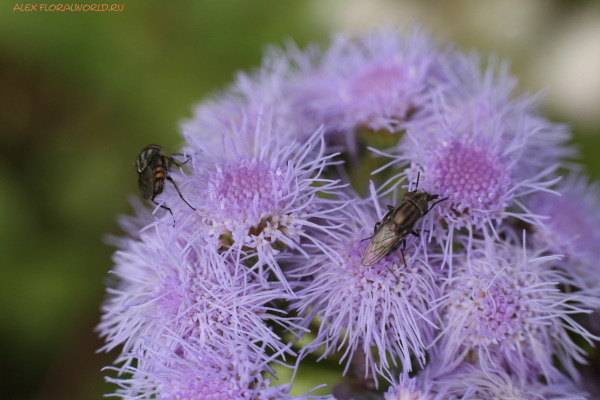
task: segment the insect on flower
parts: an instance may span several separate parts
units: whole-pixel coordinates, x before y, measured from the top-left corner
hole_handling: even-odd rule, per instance
[[[437,204],[448,199],[448,198],[441,199],[428,208],[428,203],[433,200],[437,199],[439,195],[432,195],[426,192],[417,193],[420,174],[419,173],[415,190],[404,195],[403,199],[399,201],[395,207],[388,205],[388,211],[380,222],[375,223],[373,236],[364,240],[371,239],[362,257],[361,262],[362,266],[370,266],[376,263],[384,257],[397,250],[402,245],[401,252],[405,266],[406,264],[403,251],[406,247],[406,238],[410,233],[419,238],[420,234],[413,229],[418,220],[424,216]]]
[[[136,162],[139,178],[138,183],[143,198],[152,201],[154,204],[159,205],[155,200],[156,196],[162,193],[164,188],[165,179],[170,181],[174,186],[180,197],[193,211],[197,210],[185,200],[176,184],[168,174],[169,167],[173,164],[180,166],[186,164],[190,159],[182,163],[178,163],[171,157],[165,156],[162,147],[158,145],[152,144],[145,147],[140,154]],[[160,205],[160,207],[169,211],[173,215],[171,209],[164,205]]]

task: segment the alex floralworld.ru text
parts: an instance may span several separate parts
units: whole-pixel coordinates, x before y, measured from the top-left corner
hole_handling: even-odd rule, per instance
[[[123,11],[123,5],[114,4],[108,5],[110,4],[16,4],[13,11]]]

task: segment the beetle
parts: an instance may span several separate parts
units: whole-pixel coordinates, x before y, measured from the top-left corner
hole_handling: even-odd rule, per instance
[[[426,192],[417,193],[420,174],[419,172],[415,190],[404,195],[403,199],[398,202],[395,207],[388,205],[388,211],[380,222],[375,223],[373,236],[364,240],[371,239],[365,250],[361,259],[362,266],[370,266],[376,263],[384,257],[395,251],[402,245],[401,251],[404,263],[406,265],[403,251],[406,247],[406,238],[410,233],[419,238],[420,234],[413,229],[420,218],[424,217],[435,205],[448,199],[446,198],[439,200],[429,207],[429,202],[440,197],[438,194],[432,195]]]
[[[165,205],[161,205],[155,201],[156,196],[162,193],[164,189],[165,180],[169,180],[174,186],[180,197],[193,211],[197,210],[185,200],[176,184],[169,175],[169,169],[172,163],[180,167],[190,161],[189,159],[182,163],[178,163],[171,157],[165,155],[161,146],[152,144],[145,147],[140,153],[136,162],[137,169],[139,176],[138,183],[142,197],[167,210],[173,215],[172,210]]]

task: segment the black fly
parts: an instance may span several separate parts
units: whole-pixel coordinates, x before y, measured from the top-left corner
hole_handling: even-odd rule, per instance
[[[156,196],[162,193],[164,188],[165,179],[170,181],[175,187],[181,199],[193,210],[196,210],[183,197],[177,186],[168,173],[169,167],[173,164],[180,166],[188,162],[190,159],[180,164],[175,161],[172,157],[165,156],[162,147],[158,145],[147,145],[141,152],[136,163],[139,176],[138,184],[143,198],[151,201],[157,205],[159,205],[155,200]],[[173,215],[170,208],[164,205],[160,205],[161,208],[168,210]]]
[[[406,246],[406,237],[410,234],[419,237],[419,233],[414,231],[414,227],[418,220],[424,216],[437,204],[448,199],[446,198],[439,200],[429,207],[428,203],[433,200],[437,199],[439,195],[432,195],[426,192],[418,193],[417,192],[420,173],[419,173],[415,190],[404,195],[403,199],[399,201],[395,207],[388,205],[388,211],[380,222],[375,224],[373,237],[366,239],[371,239],[362,256],[361,263],[364,266],[370,266],[376,263],[384,257],[397,250],[403,244],[401,251],[404,263],[406,265],[403,251]]]

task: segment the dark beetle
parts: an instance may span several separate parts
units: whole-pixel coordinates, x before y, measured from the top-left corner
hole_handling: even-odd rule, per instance
[[[414,231],[414,227],[418,220],[424,216],[437,204],[448,199],[446,198],[435,202],[430,208],[428,203],[433,200],[437,199],[439,195],[432,195],[426,192],[418,193],[417,192],[420,173],[419,173],[415,190],[404,195],[403,199],[399,201],[395,207],[388,205],[388,211],[380,222],[375,224],[373,237],[364,240],[371,239],[361,258],[361,264],[364,266],[370,266],[376,263],[384,257],[397,250],[403,244],[401,251],[404,263],[406,265],[403,251],[406,246],[406,237],[410,234],[419,237],[419,233]]]
[[[188,162],[190,159],[180,164],[175,161],[172,157],[165,156],[162,147],[158,145],[147,145],[141,152],[136,163],[139,176],[138,184],[143,198],[151,201],[157,205],[159,205],[155,200],[156,196],[162,193],[164,188],[165,179],[170,181],[175,187],[181,199],[193,210],[196,210],[183,197],[176,184],[168,174],[169,167],[173,164],[180,166]],[[173,215],[170,208],[164,205],[160,205],[160,207],[169,211]]]

